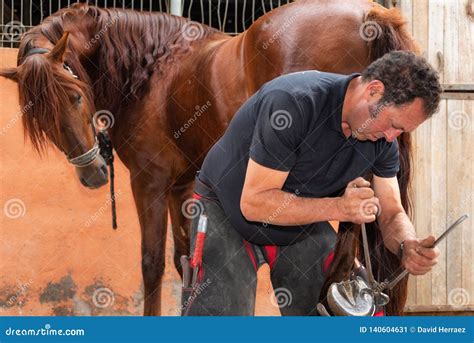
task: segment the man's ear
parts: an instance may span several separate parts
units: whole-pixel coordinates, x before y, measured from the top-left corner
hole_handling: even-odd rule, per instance
[[[0,76],[7,78],[16,82],[18,82],[17,69],[18,68],[2,68],[4,69],[0,69]]]
[[[377,80],[372,80],[367,84],[367,88],[366,89],[368,92],[370,96],[382,96],[384,92],[384,85],[381,81]]]
[[[68,40],[69,32],[64,32],[64,33],[61,38],[50,53],[49,52],[49,57],[55,62],[62,63],[60,64],[64,63],[64,57],[66,50]]]

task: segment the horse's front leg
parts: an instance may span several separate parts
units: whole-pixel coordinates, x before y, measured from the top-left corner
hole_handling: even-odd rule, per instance
[[[200,215],[200,207],[193,203],[192,197],[193,189],[193,182],[189,182],[181,185],[174,185],[169,195],[169,207],[172,225],[172,229],[174,242],[174,264],[182,279],[182,267],[180,261],[180,257],[183,255],[190,255],[190,235],[191,219]]]
[[[167,228],[167,205],[168,192],[170,179],[161,175],[155,175],[153,180],[147,180],[143,178],[144,175],[132,176],[132,188],[141,228],[142,271],[144,284],[144,315],[149,316],[157,316],[161,314],[161,299],[162,279],[165,267],[165,248]]]

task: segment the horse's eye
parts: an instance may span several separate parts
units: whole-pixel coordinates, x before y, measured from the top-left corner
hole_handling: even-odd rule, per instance
[[[74,101],[77,105],[81,104],[82,100],[82,96],[81,95],[77,95],[74,97]]]

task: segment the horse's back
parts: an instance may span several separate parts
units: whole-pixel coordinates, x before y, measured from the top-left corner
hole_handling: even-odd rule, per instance
[[[361,70],[369,63],[368,56],[367,42],[360,36],[360,29],[366,14],[373,5],[366,0],[344,1],[335,2],[328,0],[302,0],[278,8],[257,20],[249,29],[246,34],[245,58],[248,62],[246,66],[248,76],[254,79],[253,88],[257,89],[265,82],[279,75],[297,71],[315,69],[323,71],[347,74]]]

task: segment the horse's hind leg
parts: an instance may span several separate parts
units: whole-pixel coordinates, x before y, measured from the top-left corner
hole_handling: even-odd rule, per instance
[[[189,255],[190,241],[190,233],[191,219],[189,218],[194,212],[190,212],[188,216],[183,215],[189,210],[189,203],[192,198],[193,182],[175,186],[171,189],[169,197],[169,205],[175,249],[174,250],[174,263],[179,274],[182,278],[182,269],[180,261],[180,257],[183,255]]]
[[[163,175],[156,176],[153,180],[146,180],[146,176],[142,174],[135,176],[132,175],[132,187],[134,198],[138,213],[141,229],[142,272],[144,283],[144,315],[151,316],[157,316],[161,314],[161,299],[162,279],[165,267],[165,249],[167,226],[167,194],[170,183],[167,182],[168,178]]]

